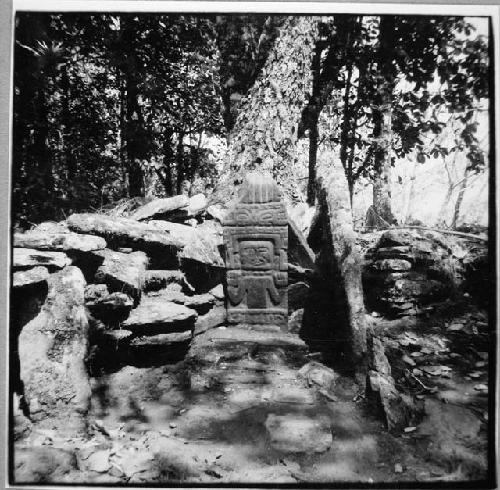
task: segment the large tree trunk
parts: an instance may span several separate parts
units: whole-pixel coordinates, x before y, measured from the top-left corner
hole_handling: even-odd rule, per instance
[[[316,267],[319,278],[312,295],[316,304],[310,304],[304,313],[305,331],[303,337],[317,339],[323,337],[314,348],[322,349],[326,345],[332,350],[331,355],[334,363],[337,358],[344,367],[351,366],[361,387],[364,387],[367,367],[367,330],[362,283],[362,258],[356,242],[347,183],[343,168],[339,165],[335,165],[326,172],[320,170],[318,181],[318,209],[309,236],[310,245],[317,254]]]
[[[394,49],[394,18],[390,16],[383,16],[380,21],[380,26],[378,60],[378,69],[381,82],[378,88],[378,96],[373,109],[373,117],[374,125],[373,134],[375,147],[374,156],[373,207],[378,216],[388,223],[392,225],[395,221],[391,206],[391,189],[390,185],[391,165],[392,133],[392,97],[395,84],[395,73],[392,64],[392,53]]]
[[[235,195],[246,171],[258,169],[272,172],[279,185],[289,183],[293,172],[292,168],[296,158],[295,151],[297,132],[302,110],[306,103],[311,84],[311,60],[313,55],[317,29],[318,18],[303,16],[290,16],[284,23],[281,29],[260,76],[243,101],[234,126],[228,153],[228,158],[224,174],[212,200],[224,202]],[[292,177],[290,188],[295,187],[295,181]]]

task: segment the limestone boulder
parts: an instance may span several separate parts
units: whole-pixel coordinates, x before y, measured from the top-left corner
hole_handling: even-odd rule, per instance
[[[109,247],[113,248],[126,247],[145,252],[152,257],[160,256],[164,263],[169,263],[175,266],[177,263],[177,252],[182,248],[182,244],[177,240],[167,233],[162,232],[146,223],[140,222],[134,219],[115,217],[97,214],[84,213],[82,214],[73,214],[67,219],[67,223],[70,229],[79,233],[92,234],[105,238]]]
[[[192,309],[180,304],[153,297],[144,297],[139,306],[131,311],[130,316],[123,322],[122,327],[138,335],[153,335],[170,333],[191,330],[194,328],[194,323],[197,317],[197,313]]]
[[[80,270],[72,265],[59,272],[51,275],[48,281],[49,288],[47,298],[38,315],[25,325],[19,336],[19,349],[20,375],[24,385],[24,394],[29,407],[30,418],[40,426],[47,428],[56,427],[61,433],[75,434],[86,430],[86,418],[90,401],[90,387],[85,361],[88,349],[88,322],[84,306],[84,296],[85,280]]]
[[[46,282],[49,276],[49,273],[46,267],[39,266],[23,271],[18,271],[13,274],[12,288],[24,288],[33,286],[37,286],[41,284]]]
[[[95,275],[95,282],[107,285],[110,292],[122,292],[128,295],[134,299],[134,304],[138,304],[141,294],[143,277],[148,263],[148,258],[145,253],[139,251],[128,254],[106,250],[95,253],[99,255],[104,259],[102,264],[98,269]]]
[[[16,247],[13,250],[12,264],[14,271],[22,270],[40,266],[46,267],[52,271],[64,268],[72,263],[71,259],[63,252],[45,251],[41,251],[29,248],[20,248]]]
[[[30,231],[23,233],[14,233],[14,247],[31,248],[41,250],[66,251],[74,251],[87,252],[104,249],[106,246],[106,241],[101,237],[85,234],[80,234],[69,232],[54,232]]]

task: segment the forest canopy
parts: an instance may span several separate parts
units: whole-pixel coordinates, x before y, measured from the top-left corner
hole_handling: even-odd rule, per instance
[[[248,169],[270,169],[291,203],[304,202],[315,205],[317,169],[342,164],[356,226],[364,225],[369,206],[384,223],[420,223],[455,228],[462,224],[487,224],[490,52],[487,20],[481,18],[413,16],[343,15],[326,16],[131,14],[47,13],[17,13],[15,30],[13,183],[12,206],[14,224],[24,229],[46,219],[60,219],[74,212],[102,209],[124,198],[142,199],[202,192],[223,203]]]

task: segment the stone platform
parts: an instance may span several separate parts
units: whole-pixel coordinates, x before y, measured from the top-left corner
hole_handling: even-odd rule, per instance
[[[296,335],[282,332],[277,326],[256,327],[235,326],[217,328],[200,335],[193,341],[187,358],[190,388],[193,393],[207,396],[224,394],[226,408],[235,413],[244,411],[261,412],[260,419],[266,434],[267,446],[270,452],[279,454],[302,453],[319,453],[327,451],[332,445],[329,413],[323,398],[299,376],[300,367],[308,363],[306,344]]]

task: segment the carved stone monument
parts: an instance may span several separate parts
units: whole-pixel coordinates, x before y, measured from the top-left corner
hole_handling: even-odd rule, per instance
[[[286,330],[288,318],[287,300],[288,268],[287,259],[288,235],[286,207],[281,200],[281,193],[277,185],[269,174],[254,172],[247,174],[240,192],[239,200],[229,211],[224,221],[224,241],[226,250],[228,324],[277,325]]]

